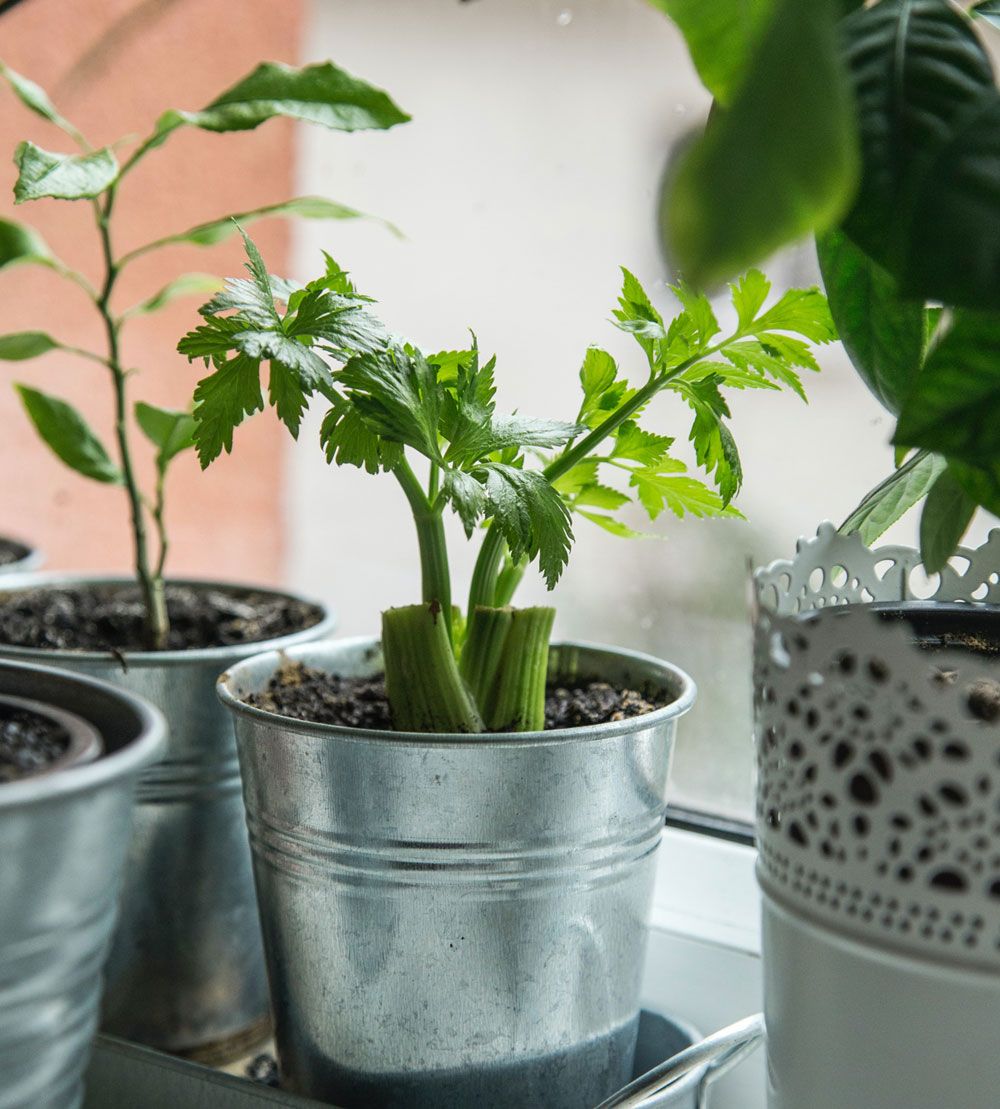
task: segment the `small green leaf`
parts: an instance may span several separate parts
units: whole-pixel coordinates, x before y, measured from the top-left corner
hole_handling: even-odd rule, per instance
[[[191,413],[158,407],[144,402],[137,402],[134,409],[137,422],[145,435],[157,449],[157,465],[161,473],[165,471],[171,460],[179,454],[195,446],[196,423]]]
[[[627,269],[622,266],[623,284],[617,308],[611,313],[621,329],[632,334],[644,352],[651,367],[655,364],[657,356],[657,339],[662,339],[667,335],[661,314],[654,308],[648,295],[636,276]]]
[[[738,281],[730,286],[732,303],[738,314],[738,327],[741,332],[748,333],[758,313],[763,306],[771,290],[771,282],[758,269],[751,269],[741,276]]]
[[[683,34],[702,82],[721,105],[730,103],[751,62],[753,48],[775,7],[773,0],[652,0],[654,6],[665,12],[677,25]]]
[[[614,488],[596,482],[582,488],[574,498],[572,504],[575,509],[581,506],[598,508],[615,511],[631,501],[630,497]]]
[[[318,124],[337,130],[387,129],[410,119],[385,92],[347,73],[328,61],[320,64],[297,68],[278,63],[262,63],[251,73],[198,112],[169,110],[158,121],[152,144],[162,142],[177,126],[188,125],[215,132],[249,130],[274,117],[285,117]]]
[[[578,514],[611,534],[621,538],[633,539],[654,538],[647,533],[637,531],[618,519],[604,514],[591,512],[577,509]]]
[[[921,556],[926,572],[933,573],[940,571],[957,548],[971,521],[977,506],[974,500],[950,471],[945,469],[928,493],[920,521],[920,542]]]
[[[870,491],[840,527],[840,531],[845,534],[857,532],[865,545],[870,546],[925,496],[947,467],[946,459],[939,455],[923,451],[901,464],[893,474]]]
[[[923,359],[925,325],[923,303],[901,299],[894,279],[839,231],[831,231],[817,239],[817,251],[831,310],[846,351],[862,379],[879,401],[893,414],[898,414],[904,398],[913,385]]]
[[[95,434],[77,410],[65,402],[24,385],[16,385],[17,390],[26,410],[40,437],[67,466],[84,476],[103,483],[122,484],[123,480],[121,473]]]
[[[95,198],[105,191],[118,177],[118,164],[113,152],[109,147],[91,153],[78,155],[57,154],[45,150],[26,140],[18,145],[13,159],[20,173],[14,187],[15,204],[45,198],[70,200]]]
[[[29,226],[15,221],[0,219],[0,269],[19,264],[29,263],[52,266],[54,259],[49,247],[37,232]]]
[[[399,444],[382,439],[372,430],[352,404],[344,398],[338,398],[325,416],[321,427],[320,440],[325,450],[327,461],[339,465],[352,465],[374,475],[383,469],[388,470],[398,463],[402,456],[402,449]]]
[[[687,513],[699,518],[725,517],[744,518],[733,505],[725,505],[717,492],[696,479],[685,474],[667,473],[658,468],[634,470],[629,482],[637,489],[638,497],[651,519],[656,519],[666,507],[680,519]]]
[[[643,430],[633,421],[625,421],[617,432],[611,454],[615,458],[635,461],[647,466],[659,463],[664,457],[674,442],[673,438],[654,434]]]
[[[289,217],[322,220],[368,219],[379,222],[398,237],[402,234],[393,224],[355,209],[318,196],[303,196],[237,213],[223,216],[194,226],[184,231],[162,238],[137,249],[125,256],[125,261],[158,248],[176,244],[189,243],[199,246],[211,246],[223,241],[235,233],[238,229],[261,219],[273,217]]]
[[[53,350],[61,348],[61,344],[46,333],[37,331],[26,331],[0,336],[0,360],[13,361],[19,361],[34,358]]]
[[[223,280],[213,275],[202,273],[189,273],[180,276],[167,284],[152,296],[125,311],[122,317],[128,317],[153,313],[161,309],[174,300],[183,296],[198,295],[217,292],[224,286]]]
[[[835,0],[779,0],[733,102],[684,156],[661,207],[661,224],[667,245],[685,278],[698,287],[710,286],[732,276],[804,234],[834,226],[851,206],[858,178],[858,150],[854,105],[840,61],[836,29],[839,12]]]
[[[24,105],[41,117],[54,124],[75,137],[79,136],[79,131],[60,114],[43,88],[34,82],[0,62],[0,76],[7,80],[14,92]]]

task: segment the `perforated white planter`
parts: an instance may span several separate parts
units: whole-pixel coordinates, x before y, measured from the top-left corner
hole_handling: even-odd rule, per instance
[[[989,653],[1000,641],[1000,531],[977,551],[964,551],[941,574],[931,601],[915,601],[912,587],[926,581],[917,551],[896,546],[873,550],[823,524],[814,540],[800,542],[795,558],[757,572],[755,639],[758,873],[764,897],[765,1000],[771,1109],[996,1109],[1000,1101],[1000,653]]]

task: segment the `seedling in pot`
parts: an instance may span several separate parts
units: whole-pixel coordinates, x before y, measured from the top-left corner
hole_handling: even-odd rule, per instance
[[[0,269],[20,263],[47,266],[78,287],[91,300],[104,326],[104,349],[91,351],[38,329],[0,335],[0,360],[19,361],[58,351],[90,361],[106,372],[115,419],[115,449],[107,449],[79,412],[63,400],[21,384],[17,390],[39,435],[61,460],[85,478],[121,486],[126,491],[134,548],[135,570],[143,604],[145,647],[163,649],[170,631],[163,575],[169,546],[165,522],[165,483],[171,461],[194,445],[195,424],[190,414],[139,402],[132,407],[129,394],[134,370],[126,365],[122,351],[122,336],[130,319],[159,310],[178,297],[219,289],[223,282],[211,275],[185,272],[131,307],[117,305],[115,294],[122,272],[139,258],[174,244],[214,245],[234,232],[233,215],[216,218],[123,251],[117,246],[114,219],[118,194],[132,170],[182,128],[193,127],[207,132],[248,131],[277,116],[317,123],[334,130],[386,129],[409,119],[386,94],[328,62],[301,68],[265,62],[198,111],[168,110],[122,161],[119,153],[131,140],[96,147],[56,108],[41,87],[0,63],[0,72],[23,105],[68,135],[80,153],[52,152],[26,140],[14,152],[18,175],[14,190],[15,204],[48,198],[89,203],[95,220],[100,273],[96,282],[61,261],[37,232],[26,224],[0,218]],[[362,213],[320,197],[306,196],[237,213],[243,223],[270,216],[336,219],[357,218]],[[151,490],[143,489],[137,477],[131,420],[155,447],[155,483]]]
[[[543,728],[549,638],[555,613],[551,607],[513,608],[510,603],[528,565],[535,562],[550,589],[556,585],[570,555],[574,515],[625,538],[638,535],[619,513],[636,499],[653,520],[668,508],[678,517],[739,517],[732,502],[744,479],[724,393],[731,389],[791,389],[805,398],[799,371],[818,368],[810,345],[835,338],[825,299],[816,289],[790,291],[767,308],[770,286],[763,274],[752,270],[731,288],[737,323],[725,338],[708,300],[678,285],[680,312],[666,323],[636,278],[626,270],[614,324],[634,337],[645,362],[642,381],[633,385],[606,350],[589,348],[580,373],[582,395],[568,421],[496,413],[495,358],[484,359],[476,346],[429,355],[389,333],[343,270],[328,256],[325,274],[301,288],[270,274],[253,242],[245,234],[249,279],[229,280],[226,289],[200,308],[204,321],[181,341],[179,350],[213,368],[195,392],[193,436],[203,467],[232,449],[235,426],[265,406],[260,379],[261,362],[269,361],[268,400],[294,437],[309,399],[318,394],[329,404],[320,436],[328,461],[394,476],[409,505],[417,532],[422,580],[422,603],[383,612],[382,639],[388,697],[396,730],[430,732],[532,731]],[[454,605],[443,518],[446,510],[457,511],[468,537],[485,528],[463,620]],[[648,427],[648,404],[664,390],[680,396],[695,414],[689,437],[706,480],[693,476],[674,450],[675,440]],[[425,472],[419,478],[412,462],[418,457]]]

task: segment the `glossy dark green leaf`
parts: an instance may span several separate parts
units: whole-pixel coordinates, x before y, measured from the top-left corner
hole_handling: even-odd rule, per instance
[[[974,16],[985,19],[989,23],[1000,28],[1000,0],[980,0],[980,2],[973,5],[969,12]]]
[[[744,270],[779,247],[811,231],[828,229],[840,220],[853,202],[858,176],[858,151],[854,105],[840,59],[836,27],[838,9],[833,0],[782,0],[758,45],[738,96],[683,157],[672,184],[665,192],[660,221],[667,247],[686,280],[699,287],[718,283]]]
[[[17,389],[26,410],[40,437],[65,464],[81,475],[103,483],[122,484],[122,474],[96,435],[79,412],[68,403],[24,385],[17,385]]]
[[[864,170],[855,205],[844,226],[849,235],[895,277],[904,296],[972,307],[1000,307],[1000,103],[991,62],[968,18],[944,0],[885,0],[852,14],[843,24],[844,53],[856,92]]]
[[[913,390],[905,401],[893,441],[898,445],[928,449],[974,465],[986,465],[1000,458],[1000,314],[964,311],[956,313],[951,326],[930,352]]]
[[[894,279],[841,232],[831,231],[817,238],[817,252],[831,312],[841,339],[856,370],[877,399],[893,414],[898,414],[906,395],[912,387],[922,362],[925,342],[925,321],[923,303],[899,298]]]
[[[775,7],[775,0],[651,0],[651,4],[664,12],[678,27],[684,36],[701,80],[719,103],[728,105],[745,74],[752,56],[752,50]]]
[[[920,521],[920,542],[921,558],[928,573],[939,572],[957,548],[971,521],[977,506],[975,501],[950,471],[946,469],[937,480],[927,495]]]
[[[868,493],[859,505],[842,524],[839,530],[846,534],[857,532],[864,543],[870,546],[907,512],[923,499],[947,467],[947,462],[942,456],[922,450],[902,463],[890,476]]]
[[[28,263],[50,266],[53,261],[53,256],[48,246],[38,233],[28,225],[15,221],[0,218],[0,269],[14,265]]]
[[[46,333],[38,331],[25,331],[0,336],[0,360],[11,361],[19,361],[34,358],[58,348],[62,345]]]
[[[210,131],[221,132],[251,129],[272,118],[285,117],[318,124],[337,130],[386,129],[409,120],[409,116],[394,103],[387,93],[349,74],[329,61],[320,64],[298,68],[279,63],[264,63],[201,110],[193,112],[170,110],[157,123],[154,142],[160,142],[177,127],[187,125]]]
[[[163,408],[139,401],[134,409],[137,422],[145,435],[157,449],[157,465],[161,472],[165,471],[171,460],[179,454],[195,446],[194,434],[196,429],[196,424],[192,415],[187,412]]]
[[[71,200],[95,198],[117,179],[118,171],[117,161],[111,149],[105,148],[88,154],[70,155],[47,151],[30,142],[22,142],[17,147],[14,158],[19,174],[14,187],[15,204],[45,198]]]

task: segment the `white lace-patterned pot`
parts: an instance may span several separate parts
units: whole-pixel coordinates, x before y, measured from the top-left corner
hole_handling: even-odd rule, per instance
[[[774,564],[755,575],[755,734],[758,764],[757,817],[763,934],[770,1109],[996,1109],[1000,1104],[1000,530],[979,550],[962,550],[935,580],[925,574],[917,551],[900,547],[868,548],[825,523],[814,540],[800,541],[795,559]]]

